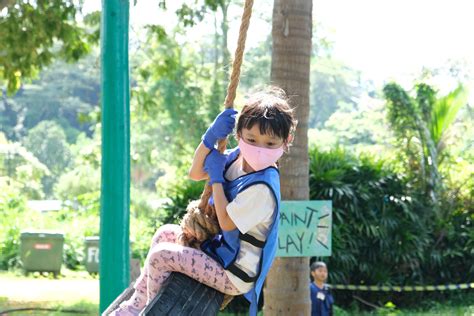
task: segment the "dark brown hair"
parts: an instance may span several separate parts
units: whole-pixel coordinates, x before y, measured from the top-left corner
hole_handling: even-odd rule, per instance
[[[242,128],[251,129],[255,124],[259,123],[259,129],[261,134],[267,134],[281,138],[288,144],[288,137],[293,133],[297,123],[293,114],[293,109],[289,106],[288,99],[285,92],[281,89],[276,87],[272,87],[264,91],[256,93],[250,96],[240,113],[237,124],[237,134],[241,135]]]

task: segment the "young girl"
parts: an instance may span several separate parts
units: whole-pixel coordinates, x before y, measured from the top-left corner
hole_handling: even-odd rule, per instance
[[[276,163],[291,143],[291,135],[296,123],[283,91],[279,89],[273,89],[268,92],[258,93],[251,97],[244,106],[238,120],[236,134],[239,146],[222,154],[214,148],[218,139],[227,137],[233,130],[237,111],[228,109],[219,114],[203,136],[202,141],[196,149],[189,175],[192,180],[208,179],[213,191],[213,199],[221,232],[214,239],[203,242],[200,250],[176,244],[177,237],[182,229],[177,225],[165,225],[159,228],[155,234],[142,273],[134,285],[135,291],[131,298],[121,304],[120,308],[114,311],[112,315],[137,315],[157,294],[166,278],[174,271],[183,273],[225,294],[236,295],[244,294],[250,302],[250,315],[256,315],[258,299],[265,277],[275,256],[278,225],[280,196],[279,175]]]

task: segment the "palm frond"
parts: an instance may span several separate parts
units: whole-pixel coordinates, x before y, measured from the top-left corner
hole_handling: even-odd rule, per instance
[[[442,140],[443,136],[451,126],[455,120],[457,115],[459,111],[463,106],[467,104],[468,96],[469,95],[468,90],[461,85],[458,86],[458,87],[447,95],[438,99],[436,102],[432,111],[431,122],[429,122],[429,126],[432,137],[436,145]]]

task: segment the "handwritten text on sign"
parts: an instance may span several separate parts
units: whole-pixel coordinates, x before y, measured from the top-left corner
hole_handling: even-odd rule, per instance
[[[331,236],[332,214],[332,205],[331,201],[283,201],[281,205],[280,216],[280,221],[277,250],[277,256],[284,257],[307,256],[331,256]]]

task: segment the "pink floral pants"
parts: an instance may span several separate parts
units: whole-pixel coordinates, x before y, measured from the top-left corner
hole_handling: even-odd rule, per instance
[[[121,304],[121,308],[123,309],[129,306],[134,310],[142,310],[156,295],[171,272],[176,271],[187,275],[201,283],[205,284],[225,294],[236,295],[242,294],[231,282],[228,278],[224,270],[220,265],[201,250],[183,246],[176,244],[176,240],[181,231],[180,226],[168,224],[160,227],[153,237],[150,249],[148,254],[141,274],[134,285],[135,292],[131,298]]]

